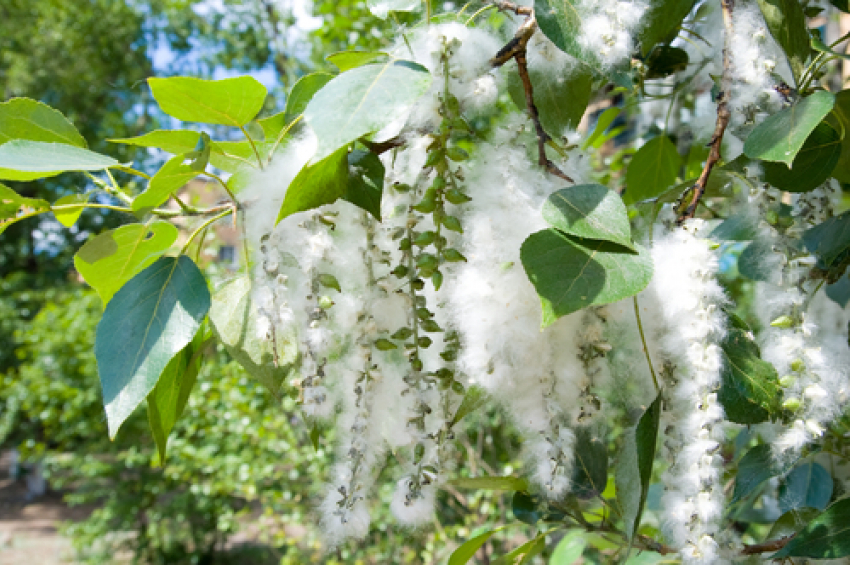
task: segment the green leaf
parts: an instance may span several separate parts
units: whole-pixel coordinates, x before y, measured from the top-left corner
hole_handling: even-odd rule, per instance
[[[293,371],[298,354],[298,347],[289,328],[276,327],[270,335],[259,335],[258,330],[262,316],[258,311],[258,306],[251,300],[251,283],[249,277],[241,276],[226,283],[214,292],[210,312],[210,320],[216,334],[229,353],[248,373],[252,377],[268,389],[275,397],[279,397],[281,389]]]
[[[74,257],[75,268],[97,292],[105,306],[119,289],[138,273],[153,263],[176,241],[178,234],[177,228],[169,222],[157,221],[148,226],[140,224],[130,224],[102,233],[91,239],[77,251]]]
[[[345,194],[348,186],[348,147],[343,147],[319,161],[306,165],[294,178],[287,190],[277,218],[276,223],[293,214],[311,209],[334,202]]]
[[[450,423],[450,427],[456,425],[462,418],[484,406],[487,402],[487,394],[485,388],[475,385],[467,388],[463,399]]]
[[[638,34],[638,38],[642,55],[647,56],[657,43],[668,43],[675,38],[684,19],[691,10],[696,2],[695,0],[653,0],[649,3],[649,7],[642,19],[645,23]]]
[[[635,427],[629,427],[624,430],[622,444],[615,456],[614,474],[616,499],[621,509],[624,523],[624,530],[627,540],[631,540],[638,526],[637,519],[640,514],[641,498],[641,481],[637,449]]]
[[[721,345],[724,361],[721,387],[717,398],[723,406],[728,420],[742,424],[752,424],[764,422],[777,411],[780,394],[780,387],[777,373],[773,365],[761,359],[759,348],[745,331],[731,327]]]
[[[341,74],[333,79],[314,95],[304,111],[304,116],[318,138],[318,147],[314,160],[323,159],[365,135],[376,132],[405,115],[414,102],[427,90],[431,82],[431,76],[425,68],[415,63],[399,60],[393,60],[383,64],[372,64],[363,66]]]
[[[267,94],[266,88],[253,77],[245,76],[212,81],[187,77],[153,78],[147,79],[153,95],[163,112],[176,118],[185,121],[225,125],[237,127],[242,126],[253,120],[262,108]]]
[[[421,5],[421,0],[367,0],[366,4],[373,15],[379,18],[386,19],[390,11],[414,11],[419,9]]]
[[[639,245],[635,245],[638,253],[625,252],[621,246],[609,242],[589,240],[572,237],[553,229],[535,232],[523,242],[520,255],[524,269],[540,297],[543,311],[542,327],[550,325],[560,317],[592,305],[608,304],[634,295],[646,287],[652,276],[652,262],[648,252]]]
[[[532,67],[529,72],[534,94],[534,101],[539,113],[540,120],[545,130],[556,136],[567,129],[577,127],[590,101],[593,77],[589,71],[580,69],[562,69],[558,71],[536,69]],[[525,91],[518,73],[510,73],[508,83],[510,96],[518,108],[525,110],[526,106]]]
[[[687,52],[680,48],[667,46],[659,46],[654,49],[646,59],[645,64],[647,69],[646,74],[646,79],[655,79],[662,78],[684,70],[688,67],[689,59]]]
[[[159,148],[173,154],[178,154],[187,153],[197,146],[200,136],[200,132],[185,130],[154,130],[141,136],[129,138],[117,138],[109,139],[109,142],[142,147],[150,147]]]
[[[820,515],[813,520],[783,548],[771,557],[773,558],[796,557],[805,557],[835,559],[850,555],[850,498],[845,498],[836,502]]]
[[[725,219],[710,232],[709,238],[713,240],[740,241],[751,241],[757,237],[758,225],[750,216],[743,214],[734,214]]]
[[[505,555],[500,557],[494,561],[494,565],[523,565],[530,562],[531,559],[542,552],[545,548],[545,534],[538,534],[536,537],[526,542]]]
[[[817,256],[820,261],[827,267],[831,266],[844,256],[850,248],[850,210],[827,220],[803,232],[802,241],[806,249]]]
[[[585,537],[585,532],[578,530],[574,530],[565,535],[558,543],[551,555],[548,565],[572,565],[578,562],[582,555],[587,544]]]
[[[789,510],[777,519],[764,539],[769,540],[795,535],[807,525],[823,511],[819,509],[802,507]]]
[[[67,171],[97,171],[120,165],[118,161],[110,157],[75,146],[62,143],[55,143],[25,140],[13,140],[0,145],[0,179],[25,181],[55,176]]]
[[[793,106],[786,108],[767,118],[750,133],[744,144],[744,152],[749,158],[781,162],[791,166],[796,156],[809,136],[832,109],[835,101],[835,95],[825,91],[818,91],[798,102]]]
[[[811,41],[811,47],[815,50],[839,58],[846,60],[850,60],[850,55],[840,52],[836,51],[832,49],[827,45],[818,37],[812,34]]]
[[[845,273],[837,282],[830,284],[825,287],[825,294],[843,309],[850,301],[850,278]]]
[[[449,484],[457,488],[481,490],[494,491],[528,491],[528,483],[524,478],[508,476],[503,477],[497,476],[482,476],[484,477],[462,478],[450,479]]]
[[[208,337],[209,333],[205,324],[189,344],[174,357],[166,367],[156,385],[147,398],[148,423],[158,449],[160,465],[165,463],[168,436],[182,414],[195,383],[203,360],[203,350],[210,341]]]
[[[798,84],[804,70],[805,65],[811,51],[809,34],[803,9],[798,0],[758,0],[758,4],[768,28],[771,34],[785,53],[794,76],[795,80]]]
[[[309,103],[317,92],[335,77],[331,74],[327,73],[311,73],[299,79],[292,88],[286,100],[286,104],[284,113],[285,117],[284,123],[288,124],[299,115],[303,114]],[[270,136],[268,131],[266,131],[267,138],[272,137],[277,137],[277,135]]]
[[[388,53],[382,52],[352,51],[340,51],[327,56],[325,60],[335,65],[342,73],[352,69],[374,62],[384,57],[388,57]]]
[[[594,435],[588,427],[578,427],[575,431],[576,438],[574,454],[575,458],[572,479],[572,491],[579,499],[588,499],[593,498],[605,491],[608,475],[608,454],[604,442]]]
[[[732,501],[734,503],[742,500],[756,491],[758,487],[771,478],[783,474],[785,470],[773,456],[770,445],[758,445],[749,450],[738,464],[738,469],[735,478],[735,484]]]
[[[837,8],[839,10],[846,13],[850,13],[850,2],[847,0],[830,0],[830,4]]]
[[[147,189],[134,199],[132,205],[133,210],[137,212],[148,211],[161,205],[168,200],[170,196],[194,178],[198,176],[198,172],[193,169],[190,165],[184,164],[185,155],[179,155],[169,159],[150,180]]]
[[[623,195],[623,199],[626,204],[630,204],[655,197],[661,194],[675,182],[682,160],[676,149],[675,145],[665,134],[651,139],[636,152],[628,166],[626,174],[626,182],[627,188]]]
[[[348,154],[348,182],[346,190],[341,198],[361,208],[371,214],[376,220],[381,221],[381,202],[385,171],[384,167],[378,156],[371,152],[360,150],[355,150]]]
[[[72,123],[60,112],[40,102],[26,98],[13,98],[0,104],[0,144],[15,139],[24,139],[33,141],[61,143],[82,148],[87,146],[86,142]]]
[[[204,276],[188,256],[163,257],[139,273],[120,289],[107,305],[96,332],[95,353],[102,387],[110,438],[114,438],[120,426],[153,389],[168,364],[193,338],[210,307],[210,297]]]
[[[89,196],[84,194],[69,194],[59,199],[54,203],[53,212],[57,220],[64,226],[69,228],[75,224],[84,210],[84,206],[70,206],[84,203],[88,201]],[[57,206],[69,206],[68,210],[56,209]]]
[[[833,481],[829,472],[822,465],[810,460],[798,464],[780,483],[778,498],[780,511],[784,513],[790,510],[801,508],[815,508],[821,510],[825,509],[828,505],[833,492]]]
[[[534,0],[534,11],[540,31],[560,49],[573,57],[580,63],[597,72],[601,72],[602,68],[596,53],[585,50],[578,41],[582,31],[582,22],[579,8],[580,4],[574,0]]]
[[[620,114],[622,109],[618,107],[610,107],[600,114],[593,132],[586,140],[582,147],[587,150],[592,144],[595,148],[595,143],[606,131],[609,127]]]
[[[17,221],[43,213],[51,210],[50,203],[44,200],[22,197],[10,188],[0,183],[0,235],[9,226]]]
[[[549,196],[543,207],[542,214],[545,221],[551,226],[571,235],[583,238],[610,241],[634,251],[634,246],[631,239],[631,230],[627,210],[618,194],[599,184],[584,184],[561,189]]]
[[[657,439],[662,408],[662,396],[660,392],[641,417],[637,426],[635,434],[637,453],[637,462],[640,480],[640,502],[634,519],[633,526],[629,528],[631,538],[639,529],[641,518],[648,494],[651,481],[653,464],[655,459]]]
[[[475,554],[494,534],[503,529],[501,527],[481,534],[465,542],[455,550],[449,558],[448,565],[465,565]]]
[[[770,262],[764,261],[765,257],[769,257],[773,252],[772,245],[761,239],[759,239],[749,244],[741,253],[738,258],[738,269],[740,274],[744,277],[754,281],[765,282],[770,282],[774,281],[776,274],[774,267]]]
[[[763,163],[765,181],[779,189],[791,192],[807,192],[818,187],[831,176],[838,162],[842,152],[842,141],[839,133],[825,122],[821,122],[811,133],[794,159],[790,168],[783,163],[767,162]]]
[[[516,519],[526,524],[533,525],[537,523],[543,516],[538,507],[537,500],[527,493],[518,491],[512,496],[512,511]]]
[[[110,142],[143,147],[155,147],[176,155],[191,153],[197,148],[201,138],[201,133],[187,130],[155,130],[139,137],[110,139]],[[247,166],[257,166],[256,157],[251,146],[247,141],[239,142],[214,142],[209,143],[210,154],[209,159],[210,164],[224,171],[234,173]]]

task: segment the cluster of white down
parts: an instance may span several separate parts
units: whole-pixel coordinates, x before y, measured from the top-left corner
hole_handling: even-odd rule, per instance
[[[635,34],[643,24],[643,17],[649,5],[647,2],[627,0],[587,0],[580,3],[576,8],[581,18],[581,31],[577,39],[586,52],[597,58],[604,67],[612,67],[628,59],[634,50]]]
[[[779,206],[780,193],[776,189],[759,187],[750,191],[750,207],[761,214],[752,221],[758,222],[757,239],[767,251],[759,260],[764,264],[763,273],[774,273],[770,281],[758,283],[756,298],[762,323],[766,329],[760,337],[763,358],[777,369],[783,391],[784,406],[796,414],[790,426],[767,424],[759,428],[773,446],[774,456],[788,464],[799,456],[804,446],[821,437],[826,426],[839,416],[850,395],[848,376],[850,356],[845,339],[848,317],[844,310],[826,298],[822,289],[811,298],[811,293],[817,291],[818,281],[806,281],[809,272],[816,262],[815,257],[799,251],[797,241],[805,230],[825,220],[840,196],[840,191],[831,183],[796,197],[791,213],[795,223],[781,234],[764,220],[764,215]]]
[[[721,563],[717,538],[724,502],[723,485],[721,481],[722,465],[719,449],[724,437],[722,426],[724,412],[717,398],[723,361],[720,344],[725,332],[725,316],[721,308],[725,301],[724,294],[716,279],[718,259],[706,240],[696,236],[705,227],[700,220],[690,220],[684,227],[656,239],[651,249],[655,275],[648,289],[640,295],[641,305],[662,316],[655,320],[644,318],[659,348],[658,355],[676,368],[669,385],[668,402],[662,421],[668,458],[672,462],[663,479],[666,489],[662,502],[664,508],[663,527],[669,543],[680,550],[684,563]]]
[[[731,97],[733,106],[737,108],[745,108],[749,106],[757,106],[765,110],[777,108],[781,101],[776,88],[779,76],[788,84],[793,84],[790,71],[781,49],[770,33],[760,11],[757,3],[746,4],[736,3],[733,10],[733,32],[729,42],[729,54],[732,65],[732,88]]]
[[[533,127],[520,112],[503,119],[488,142],[479,144],[469,160],[455,166],[472,201],[449,212],[461,216],[464,233],[448,243],[461,251],[468,261],[442,266],[446,281],[438,292],[428,282],[421,293],[442,329],[458,331],[461,347],[455,363],[440,359],[444,334],[428,334],[435,342],[420,352],[424,368],[415,372],[403,350],[380,351],[375,342],[411,325],[414,309],[406,281],[389,273],[401,261],[397,233],[407,228],[429,229],[431,219],[412,212],[413,195],[392,189],[395,182],[425,187],[434,174],[421,174],[433,128],[439,124],[439,87],[422,98],[401,131],[405,147],[382,156],[387,172],[380,224],[345,201],[295,215],[273,225],[285,188],[312,154],[316,143],[307,136],[293,141],[242,197],[249,214],[248,237],[256,252],[255,296],[259,309],[272,313],[268,320],[294,329],[300,341],[304,408],[309,419],[336,416],[339,433],[336,462],[321,509],[324,531],[330,544],[365,536],[369,528],[369,497],[389,449],[403,462],[391,510],[403,524],[414,526],[432,520],[436,490],[447,477],[451,441],[437,440],[462,398],[416,376],[449,366],[466,387],[480,385],[505,407],[526,439],[526,456],[534,481],[542,494],[556,500],[570,491],[576,427],[591,424],[598,406],[591,391],[604,391],[612,399],[627,379],[625,365],[635,361],[613,351],[615,376],[601,357],[611,350],[610,335],[624,336],[623,353],[640,351],[633,310],[620,305],[570,314],[542,331],[540,301],[520,262],[520,245],[532,233],[547,227],[540,213],[546,197],[566,184],[532,165],[527,148],[535,143]],[[716,455],[716,423],[723,416],[713,393],[718,384],[722,294],[713,279],[717,263],[704,242],[683,231],[663,238],[655,245],[656,275],[649,299],[664,316],[655,338],[664,340],[657,356],[676,360],[685,374],[671,394],[676,445],[668,508],[671,537],[688,556],[709,555],[721,504]],[[451,25],[433,27],[408,39],[414,58],[441,77],[440,53],[451,44],[449,88],[467,114],[496,99],[482,83],[501,84],[486,63],[501,43],[487,32]],[[632,381],[640,391],[653,390],[646,369],[632,369]],[[577,158],[557,163],[568,175],[581,179],[584,166]],[[644,394],[619,402],[632,408],[649,400]],[[341,293],[321,283],[328,274],[340,284]],[[604,320],[616,320],[617,332],[606,332]]]

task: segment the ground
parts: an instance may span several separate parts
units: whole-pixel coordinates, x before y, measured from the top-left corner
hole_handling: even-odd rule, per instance
[[[69,508],[62,500],[61,494],[51,491],[40,497],[31,500],[27,500],[27,489],[22,481],[15,481],[10,477],[9,470],[11,458],[9,452],[3,452],[0,456],[0,565],[52,565],[73,563],[73,553],[70,541],[59,534],[58,529],[61,522],[68,520],[79,520],[85,518],[90,509],[78,508]]]

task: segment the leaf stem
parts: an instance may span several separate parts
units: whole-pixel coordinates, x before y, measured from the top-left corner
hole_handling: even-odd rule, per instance
[[[274,154],[277,150],[281,142],[286,136],[293,127],[303,119],[303,114],[300,114],[288,124],[286,126],[277,137],[274,143],[269,152],[267,164],[269,164]]]
[[[251,146],[254,153],[257,159],[257,164],[262,171],[263,167],[262,160],[256,145],[254,141],[248,133],[244,126],[240,126],[240,128],[246,138]]]
[[[649,369],[652,377],[656,392],[657,394],[660,390],[660,388],[656,373],[654,369],[647,344],[643,327],[639,311],[639,304],[637,295],[633,296],[633,300],[636,322]]]
[[[234,206],[238,206],[238,202],[234,194],[223,179],[217,174],[205,171],[204,174],[210,177],[219,182],[219,183],[224,189],[227,193],[229,198]]]
[[[192,233],[180,251],[180,255],[185,254],[189,246],[197,235],[213,223],[233,213],[236,208],[232,206],[228,206],[228,209],[207,220]]]

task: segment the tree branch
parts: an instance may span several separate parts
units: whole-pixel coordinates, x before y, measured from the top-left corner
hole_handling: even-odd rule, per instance
[[[754,555],[781,550],[794,536],[788,536],[776,540],[768,541],[760,544],[746,545],[746,543],[741,551],[741,555]]]
[[[686,220],[694,217],[698,205],[705,192],[712,169],[721,158],[721,147],[723,137],[731,116],[731,112],[728,105],[731,95],[731,40],[733,28],[732,12],[735,0],[721,0],[722,11],[725,31],[725,36],[723,54],[723,71],[721,79],[721,88],[717,98],[717,117],[715,129],[709,144],[710,151],[702,172],[693,187],[693,194],[689,205],[676,221],[679,226]]]
[[[509,9],[514,11],[518,14],[527,15],[527,18],[517,31],[515,35],[490,61],[492,67],[500,67],[512,59],[516,60],[519,75],[523,85],[527,109],[534,124],[538,142],[538,162],[547,172],[562,179],[572,183],[573,179],[564,173],[547,157],[545,148],[547,142],[551,139],[543,127],[533,97],[533,89],[527,67],[527,45],[537,28],[536,19],[531,8],[517,6],[509,2],[493,2],[501,10]]]

